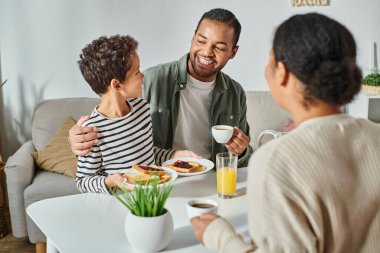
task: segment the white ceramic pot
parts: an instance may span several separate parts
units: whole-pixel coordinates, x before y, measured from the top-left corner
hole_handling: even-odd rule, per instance
[[[130,244],[134,247],[144,252],[152,252],[159,251],[165,248],[168,244],[172,237],[173,231],[173,220],[171,215],[169,211],[166,211],[166,213],[160,216],[154,217],[143,217],[137,216],[129,212],[127,215],[125,222],[125,230],[126,236]]]

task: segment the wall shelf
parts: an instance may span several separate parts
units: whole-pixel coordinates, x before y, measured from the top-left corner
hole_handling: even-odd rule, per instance
[[[380,95],[367,95],[360,93],[356,96],[354,101],[347,105],[347,108],[348,114],[354,117],[370,119],[372,121],[378,123],[380,123]]]

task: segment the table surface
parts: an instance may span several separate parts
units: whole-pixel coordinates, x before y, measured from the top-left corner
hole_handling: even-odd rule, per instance
[[[112,253],[139,252],[132,248],[125,236],[124,227],[125,217],[129,211],[114,197],[109,195],[90,193],[86,193],[43,200],[31,204],[27,209],[27,213],[31,218],[61,253],[81,253],[88,252],[95,253],[114,252]],[[188,200],[198,198],[208,198],[219,202],[218,214],[229,220],[244,237],[248,239],[246,188],[247,168],[238,168],[237,188],[238,196],[232,199],[220,199],[216,193],[216,176],[215,172],[195,176],[178,178],[173,191],[165,206],[171,212],[174,223],[174,229],[173,236],[169,244],[162,252],[179,252],[183,253],[204,252],[211,252],[197,242],[186,214],[186,204]]]

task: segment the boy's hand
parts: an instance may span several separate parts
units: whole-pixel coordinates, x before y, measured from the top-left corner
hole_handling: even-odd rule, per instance
[[[96,132],[97,131],[95,127],[82,127],[81,125],[91,117],[88,116],[83,116],[78,120],[77,124],[72,127],[69,132],[69,140],[71,145],[71,149],[73,153],[79,156],[83,156],[89,153],[90,152],[93,145],[97,143],[100,136],[101,135]]]
[[[194,158],[201,159],[202,157],[195,153],[195,152],[187,150],[177,150],[173,152],[170,158],[172,159],[174,158],[185,157],[189,157]]]
[[[123,183],[124,178],[121,173],[116,173],[111,175],[110,175],[106,177],[105,182],[106,186],[109,187],[113,187],[117,186],[120,187],[124,184]]]
[[[110,175],[106,177],[105,182],[105,183],[108,188],[116,186],[120,188],[126,188],[129,190],[133,190],[133,186],[129,185],[126,184],[126,178],[123,177],[121,173],[116,173],[111,175]]]

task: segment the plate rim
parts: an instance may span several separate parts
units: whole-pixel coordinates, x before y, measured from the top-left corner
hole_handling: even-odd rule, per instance
[[[168,163],[172,163],[172,161],[179,160],[192,160],[195,162],[200,163],[197,161],[201,160],[205,160],[212,164],[212,167],[208,168],[207,168],[203,171],[196,172],[190,173],[192,172],[188,173],[180,172],[176,171],[179,176],[191,176],[200,175],[212,170],[215,166],[214,162],[213,162],[210,160],[205,158],[197,159],[199,158],[185,157],[180,157],[176,158],[173,158],[166,161],[162,164],[162,167],[170,169],[171,168],[166,167],[166,166]],[[203,163],[202,165],[204,166]],[[164,165],[165,163],[166,165]]]

